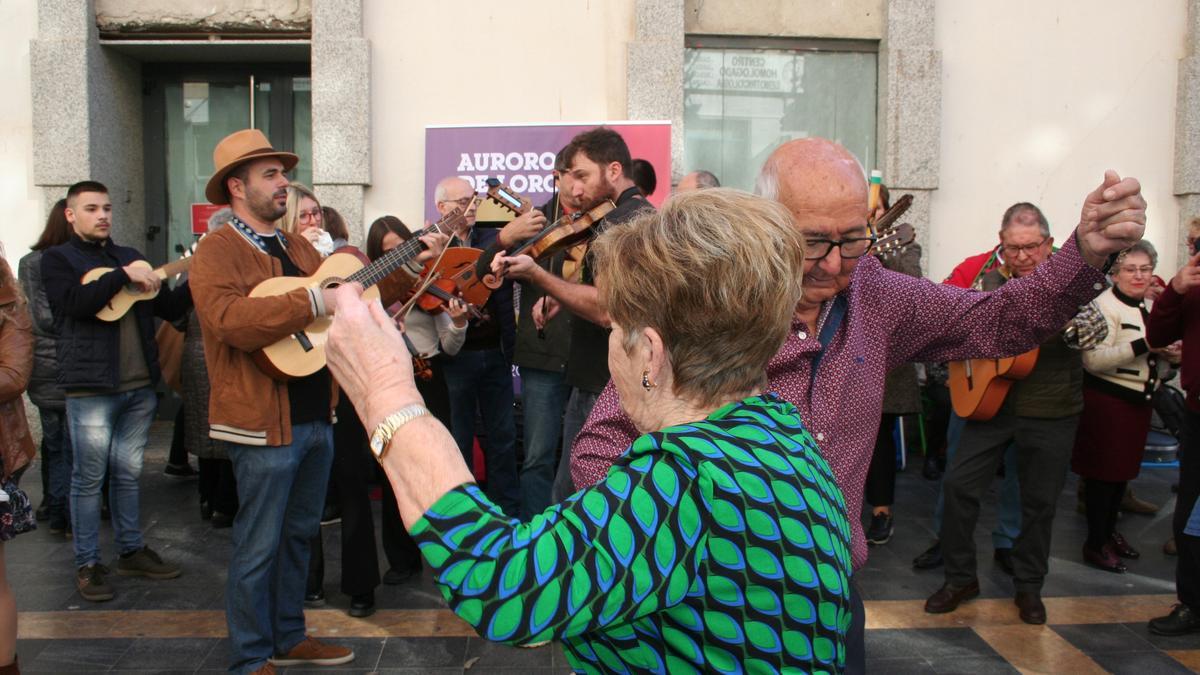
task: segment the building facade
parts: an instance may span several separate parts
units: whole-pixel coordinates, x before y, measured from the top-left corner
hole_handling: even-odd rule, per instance
[[[1003,209],[1020,200],[1042,205],[1058,238],[1071,232],[1083,197],[1109,167],[1141,179],[1150,208],[1148,236],[1161,249],[1164,276],[1179,259],[1183,223],[1200,212],[1200,70],[1194,58],[1200,0],[1165,0],[1140,6],[1135,18],[1116,0],[985,3],[920,0],[604,0],[417,3],[403,0],[9,0],[0,4],[3,98],[0,102],[0,239],[14,260],[36,239],[47,208],[75,181],[94,178],[110,185],[116,210],[114,235],[161,262],[190,241],[190,210],[211,170],[211,147],[228,131],[253,124],[305,158],[295,176],[344,214],[358,238],[365,222],[388,212],[418,223],[424,210],[424,130],[426,125],[629,120],[671,120],[673,178],[695,169],[710,169],[731,186],[749,188],[765,154],[785,139],[809,135],[832,136],[854,151],[867,169],[880,168],[893,191],[917,196],[907,220],[917,226],[929,275],[940,279],[959,259],[993,246]]]

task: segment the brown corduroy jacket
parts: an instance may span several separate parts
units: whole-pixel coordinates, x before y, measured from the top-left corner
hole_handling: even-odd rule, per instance
[[[260,249],[253,241],[231,224],[204,236],[197,248],[189,277],[196,313],[201,322],[205,355],[211,386],[209,402],[209,425],[211,438],[247,445],[275,446],[291,444],[291,423],[287,384],[273,379],[260,370],[253,360],[254,352],[304,328],[323,310],[318,298],[307,289],[298,289],[283,295],[253,298],[247,296],[261,281],[284,274],[280,261]],[[289,258],[306,275],[313,275],[322,262],[321,256],[302,235],[287,236]]]

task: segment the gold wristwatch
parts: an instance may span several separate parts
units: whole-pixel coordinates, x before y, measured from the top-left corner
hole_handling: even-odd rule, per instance
[[[377,461],[382,462],[393,436],[400,427],[421,416],[429,414],[428,409],[420,404],[412,404],[402,408],[385,418],[374,431],[369,442],[369,446]]]

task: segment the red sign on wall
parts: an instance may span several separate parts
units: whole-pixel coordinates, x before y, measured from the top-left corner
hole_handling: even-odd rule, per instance
[[[191,230],[193,235],[202,235],[208,233],[208,227],[209,219],[212,215],[226,206],[203,203],[195,203],[191,205]]]

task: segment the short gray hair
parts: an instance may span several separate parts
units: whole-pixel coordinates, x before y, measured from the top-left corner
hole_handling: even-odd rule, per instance
[[[1158,254],[1156,249],[1150,241],[1142,239],[1120,253],[1115,261],[1114,266],[1120,265],[1129,254],[1134,253],[1142,253],[1148,256],[1152,267],[1157,267],[1158,259]]]
[[[1033,204],[1028,202],[1019,202],[1009,207],[1005,212],[1003,216],[1000,231],[1002,232],[1006,230],[1018,216],[1028,213],[1034,216],[1040,228],[1040,234],[1044,237],[1051,237],[1050,227],[1047,220],[1040,208]]]
[[[779,184],[778,169],[775,162],[769,158],[762,167],[756,179],[754,189],[754,194],[772,200],[778,201],[779,191]]]
[[[694,172],[696,179],[697,188],[713,188],[720,187],[720,183],[716,175],[709,171],[700,169]]]

